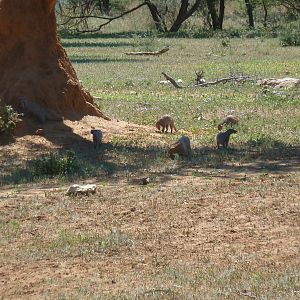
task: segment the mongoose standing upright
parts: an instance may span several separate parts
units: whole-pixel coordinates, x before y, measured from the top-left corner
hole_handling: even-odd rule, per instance
[[[175,126],[175,122],[174,120],[171,116],[167,115],[166,115],[159,119],[156,124],[156,128],[160,131],[163,133],[163,132],[167,132],[169,127],[170,127],[171,133],[173,132],[173,128],[176,132],[177,130]],[[162,127],[162,131],[161,131],[161,127]]]
[[[229,115],[225,117],[218,125],[218,130],[222,130],[224,124],[228,125],[232,125],[240,123],[239,122],[238,118],[232,115]]]
[[[227,148],[228,146],[230,135],[237,132],[237,130],[233,129],[229,129],[225,132],[219,132],[216,137],[217,145],[218,149],[222,144],[223,148]]]
[[[95,149],[97,149],[101,146],[103,137],[103,134],[101,130],[97,129],[93,129],[92,128],[91,133],[93,136],[93,144]]]
[[[190,139],[186,136],[181,136],[179,140],[175,143],[171,145],[171,147],[168,152],[169,155],[171,159],[173,159],[175,158],[175,154],[177,154],[180,156],[191,156],[191,148]]]

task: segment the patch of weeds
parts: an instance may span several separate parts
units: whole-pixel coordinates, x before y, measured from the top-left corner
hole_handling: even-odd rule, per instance
[[[16,112],[10,105],[6,105],[2,106],[1,103],[1,98],[0,100],[0,132],[4,133],[9,136],[12,136],[16,128],[18,122],[21,121],[20,117],[21,115]]]
[[[29,163],[33,170],[33,175],[36,176],[51,176],[49,177],[58,176],[62,176],[71,175],[75,173],[78,173],[80,168],[77,157],[73,151],[67,151],[66,154],[62,155],[56,152],[51,152],[41,158],[29,161]]]
[[[150,35],[146,33],[144,34],[134,34],[133,37],[133,42],[135,49],[134,51],[157,51],[160,46],[159,40],[156,35],[152,34]]]
[[[282,46],[300,46],[300,33],[299,35],[300,29],[300,22],[294,24],[292,24],[287,28],[281,32],[280,37],[280,41]]]
[[[113,248],[116,248],[126,246],[130,247],[133,246],[133,240],[125,233],[119,230],[110,230],[110,231],[106,236],[102,237],[100,241],[98,242],[96,251],[101,251],[99,252],[110,250]]]
[[[226,37],[222,39],[221,42],[221,46],[224,47],[229,47],[230,45],[230,41],[231,43],[230,38]]]
[[[121,247],[129,247],[133,246],[133,240],[125,233],[119,230],[110,230],[110,232],[105,235],[95,234],[92,235],[83,233],[76,233],[68,232],[65,230],[61,230],[56,238],[47,246],[51,251],[68,256],[74,256],[91,255],[95,252],[102,253],[112,250],[117,250]]]
[[[19,223],[15,220],[5,221],[0,219],[0,232],[2,237],[7,239],[9,240],[16,237],[20,234],[21,227]],[[3,240],[2,241],[3,243]]]
[[[213,178],[213,176],[212,175],[202,171],[196,170],[195,170],[192,172],[192,176],[196,177],[200,177],[204,179],[212,180]]]
[[[279,141],[272,139],[270,136],[266,135],[261,135],[254,138],[250,138],[247,143],[247,146],[258,149],[263,152],[271,149],[273,150],[282,148],[282,149],[286,148],[286,145]]]
[[[105,172],[108,167],[106,164],[97,165],[97,166],[81,161],[73,151],[68,151],[62,154],[57,152],[50,152],[39,158],[34,159],[26,161],[26,167],[17,169],[11,174],[0,176],[0,184],[8,184],[12,183],[17,184],[21,184],[31,182],[38,180],[58,178],[63,179],[67,181],[76,178],[82,178],[94,176],[100,172],[102,173]]]

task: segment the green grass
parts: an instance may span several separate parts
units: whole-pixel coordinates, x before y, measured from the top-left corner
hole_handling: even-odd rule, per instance
[[[162,114],[169,113],[175,117],[179,128],[192,132],[196,132],[202,128],[208,129],[205,134],[197,137],[199,144],[209,145],[213,142],[215,130],[214,125],[225,115],[233,109],[242,119],[239,133],[237,139],[238,143],[244,144],[258,136],[265,135],[271,139],[286,143],[299,143],[299,137],[296,133],[299,129],[299,94],[292,90],[278,94],[271,89],[265,96],[260,87],[253,83],[237,84],[227,84],[203,88],[196,88],[177,90],[170,86],[160,85],[159,81],[163,79],[161,74],[162,70],[175,78],[181,78],[185,85],[193,83],[195,76],[194,71],[204,70],[206,81],[227,76],[232,73],[244,72],[246,74],[263,78],[274,77],[299,77],[300,63],[299,47],[281,47],[277,39],[230,39],[229,46],[223,47],[221,39],[175,39],[159,38],[150,40],[152,49],[158,49],[166,45],[171,45],[170,51],[159,57],[136,57],[126,56],[124,52],[132,50],[141,51],[148,38],[141,38],[139,43],[136,37],[124,39],[89,39],[83,41],[102,45],[98,47],[68,47],[67,50],[79,77],[94,96],[100,97],[99,103],[103,111],[116,118],[140,124],[152,125]],[[69,38],[65,43],[71,43]]]
[[[176,90],[172,86],[159,84],[162,70],[175,78],[181,78],[185,85],[193,84],[195,77],[194,71],[203,70],[205,79],[211,80],[242,72],[254,77],[265,78],[300,77],[300,56],[298,47],[281,47],[278,39],[267,39],[263,38],[247,39],[226,38],[226,47],[222,39],[195,39],[181,38],[175,39],[160,37],[155,38],[136,34],[131,38],[122,38],[114,39],[106,38],[84,39],[84,43],[98,44],[102,47],[68,47],[67,50],[79,77],[92,94],[99,97],[99,104],[103,111],[112,117],[130,122],[152,126],[160,116],[167,113],[174,116],[178,128],[188,132],[192,137],[192,143],[198,149],[215,146],[216,123],[232,110],[241,119],[237,134],[232,139],[236,148],[248,156],[250,149],[263,153],[271,158],[273,150],[279,149],[279,152],[290,153],[290,146],[299,145],[300,137],[298,133],[300,129],[299,111],[300,107],[299,89],[278,91],[271,88],[265,95],[262,88],[252,81],[242,84],[229,83],[203,88],[195,88]],[[156,50],[170,44],[170,51],[158,57],[126,56],[125,52],[134,50],[139,51],[145,50],[145,45],[151,45],[151,50]],[[89,58],[91,62],[79,63],[77,57]],[[169,144],[174,138],[166,135],[165,140]],[[64,43],[71,43],[78,40],[66,39]]]

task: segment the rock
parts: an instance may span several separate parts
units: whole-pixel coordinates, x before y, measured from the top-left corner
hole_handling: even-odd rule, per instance
[[[144,178],[142,178],[141,183],[142,181],[142,185],[146,185],[150,183],[150,178],[148,177]]]
[[[259,85],[266,86],[270,86],[276,88],[292,88],[300,85],[300,79],[292,78],[286,77],[288,78],[277,79],[273,78],[267,79],[258,80],[257,83]]]
[[[85,195],[89,196],[91,194],[95,194],[96,192],[96,186],[95,184],[91,184],[83,185],[74,184],[70,186],[67,192],[67,195],[72,196],[72,195],[74,196],[81,195]]]
[[[168,80],[162,80],[158,83],[163,84],[170,84],[170,81]],[[183,80],[182,79],[178,79],[177,78],[176,83],[183,83]]]
[[[44,129],[40,128],[35,131],[35,135],[37,135],[42,136],[44,133]]]

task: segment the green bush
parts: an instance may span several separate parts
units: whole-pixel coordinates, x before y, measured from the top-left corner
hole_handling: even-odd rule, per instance
[[[71,175],[75,173],[79,172],[80,168],[76,155],[73,151],[67,151],[66,154],[62,155],[56,152],[51,152],[41,158],[30,161],[33,171],[34,176],[44,176],[44,175],[53,177],[54,176],[62,176]]]
[[[293,24],[281,32],[280,37],[281,45],[284,46],[300,46],[300,22],[296,23],[298,24]]]
[[[3,105],[5,106],[0,106],[0,133],[2,132],[10,136],[12,136],[14,133],[15,127],[16,129],[17,122],[21,121],[20,116],[10,105]]]

